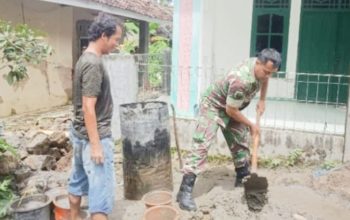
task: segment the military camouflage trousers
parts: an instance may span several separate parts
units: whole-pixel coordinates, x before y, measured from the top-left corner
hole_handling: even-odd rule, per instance
[[[193,136],[191,152],[185,157],[185,164],[182,171],[185,173],[193,173],[197,175],[205,168],[205,166],[209,149],[213,141],[215,140],[217,131],[219,127],[223,133],[231,153],[235,167],[238,168],[245,166],[245,164],[250,164],[250,155],[248,142],[248,138],[250,134],[248,127],[242,124],[229,119],[229,117],[223,112],[209,110],[205,108],[201,108],[199,118],[198,116],[196,127]]]

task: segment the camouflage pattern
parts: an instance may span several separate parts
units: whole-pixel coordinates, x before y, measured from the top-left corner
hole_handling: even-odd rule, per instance
[[[220,109],[225,109],[227,105],[238,108],[240,108],[250,101],[260,89],[261,85],[260,81],[256,80],[254,74],[254,69],[256,58],[251,58],[244,61],[239,65],[229,71],[227,75],[222,77],[208,88],[204,94],[203,93],[202,101],[207,103],[215,108]]]
[[[214,84],[210,86],[204,94],[201,100],[198,119],[193,138],[193,142],[191,152],[185,159],[185,165],[183,169],[183,173],[194,173],[197,175],[203,170],[206,163],[207,155],[209,149],[216,136],[219,126],[222,131],[232,155],[235,167],[237,168],[242,167],[246,164],[250,164],[250,157],[248,141],[250,133],[248,127],[231,119],[225,111],[227,105],[241,109],[242,107],[246,106],[259,90],[262,84],[254,78],[254,67],[256,58],[250,58],[237,67],[232,69],[226,76],[220,79]]]

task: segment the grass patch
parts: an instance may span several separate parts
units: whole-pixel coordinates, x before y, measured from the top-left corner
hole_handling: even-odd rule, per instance
[[[231,156],[221,155],[208,155],[207,160],[208,163],[212,165],[219,165],[224,164],[228,162],[232,162],[232,158]],[[189,150],[185,150],[181,149],[180,152],[182,158],[184,163],[185,163],[184,158],[184,156],[188,155],[190,152]],[[172,157],[178,158],[176,157],[178,156],[176,147],[171,147],[171,149],[170,149]]]
[[[326,170],[330,170],[336,167],[342,163],[340,161],[328,160],[329,161],[324,161],[321,165],[321,169]]]
[[[260,167],[262,167],[272,169],[279,167],[294,167],[302,165],[304,165],[305,158],[303,156],[303,150],[299,148],[297,148],[292,151],[286,156],[266,157],[259,158],[259,160],[258,162]]]

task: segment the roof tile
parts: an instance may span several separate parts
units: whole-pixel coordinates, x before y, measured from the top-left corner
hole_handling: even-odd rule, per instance
[[[149,0],[89,0],[91,1],[110,6],[127,10],[141,14],[149,17],[167,21],[171,21],[172,19],[172,7],[160,5]]]

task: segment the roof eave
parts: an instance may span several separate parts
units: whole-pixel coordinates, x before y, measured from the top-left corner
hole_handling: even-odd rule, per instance
[[[110,6],[103,4],[95,2],[83,0],[39,0],[42,1],[49,2],[59,4],[69,5],[70,6],[82,8],[94,10],[106,12],[107,13],[121,16],[134,19],[139,20],[150,22],[154,22],[164,24],[170,24],[171,22],[172,21],[164,20],[160,19],[151,17],[135,12],[119,8]]]

